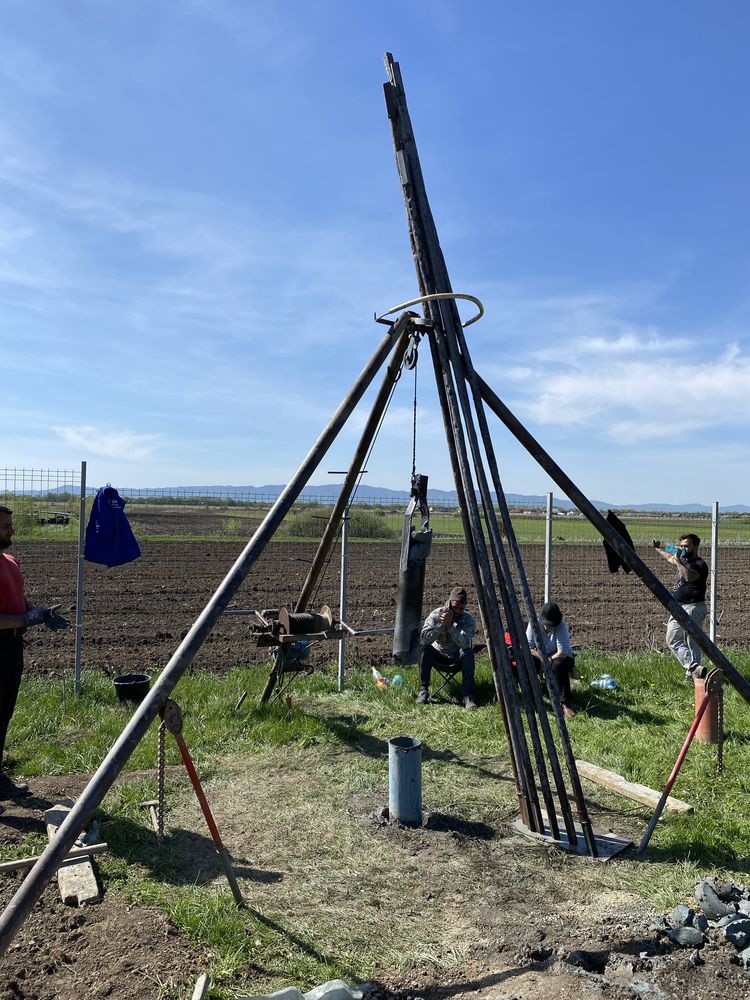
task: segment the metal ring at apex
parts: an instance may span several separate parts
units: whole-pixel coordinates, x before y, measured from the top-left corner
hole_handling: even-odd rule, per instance
[[[443,293],[434,293],[416,298],[391,308],[378,317],[376,321],[381,319],[393,313],[404,309],[410,306],[432,301],[446,299],[460,299],[470,301],[476,305],[478,309],[477,314],[461,324],[462,328],[466,328],[479,320],[484,314],[484,308],[482,303],[477,297],[464,293],[445,292]]]

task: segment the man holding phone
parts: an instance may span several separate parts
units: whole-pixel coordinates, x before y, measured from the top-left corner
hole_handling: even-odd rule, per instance
[[[671,593],[698,627],[702,628],[707,612],[705,599],[708,573],[708,565],[698,554],[700,538],[691,532],[679,537],[677,550],[673,553],[662,547],[660,540],[653,539],[652,544],[662,558],[677,569]],[[667,624],[666,641],[671,651],[685,669],[685,684],[694,684],[695,679],[706,676],[706,668],[701,665],[701,651],[693,639],[671,615]]]
[[[450,592],[448,601],[428,615],[423,625],[420,637],[422,648],[419,664],[419,691],[416,699],[419,704],[427,704],[429,700],[429,689],[432,667],[436,663],[442,666],[457,666],[461,669],[463,705],[471,710],[477,707],[474,695],[475,658],[473,645],[476,623],[474,617],[466,611],[467,593],[464,587],[456,586]]]

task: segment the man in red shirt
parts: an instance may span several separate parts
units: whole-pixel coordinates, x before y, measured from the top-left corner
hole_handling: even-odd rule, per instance
[[[28,785],[14,783],[3,770],[3,754],[8,727],[14,711],[19,690],[23,668],[23,635],[28,627],[43,624],[54,630],[69,627],[69,621],[57,613],[55,608],[35,607],[26,600],[23,577],[17,560],[5,550],[11,546],[14,533],[12,511],[4,506],[0,506],[0,799],[6,799],[28,794]]]

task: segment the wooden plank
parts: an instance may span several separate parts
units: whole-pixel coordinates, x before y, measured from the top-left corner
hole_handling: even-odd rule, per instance
[[[192,998],[192,1000],[204,1000],[207,994],[210,983],[209,976],[205,973],[200,976],[196,982]]]
[[[58,884],[63,902],[69,905],[79,906],[100,901],[101,895],[91,861],[87,856],[64,861],[58,871]],[[66,818],[75,801],[69,799],[63,799],[50,809],[45,811],[45,820],[49,841],[53,840],[60,826]],[[84,836],[83,830],[80,836]]]
[[[576,766],[580,775],[597,784],[617,792],[623,796],[639,802],[652,808],[656,807],[661,797],[661,793],[642,784],[628,781],[618,774],[583,760],[575,760]],[[669,796],[666,801],[665,809],[681,813],[693,813],[692,805],[673,797]]]

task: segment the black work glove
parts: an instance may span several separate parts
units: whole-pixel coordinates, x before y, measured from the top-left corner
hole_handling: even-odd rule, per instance
[[[61,605],[56,605],[48,609],[49,616],[44,623],[50,630],[55,631],[66,629],[70,627],[70,619],[58,613],[58,609]]]
[[[27,627],[44,624],[53,631],[64,629],[70,627],[70,621],[66,618],[58,613],[59,604],[49,608],[37,607],[27,612],[24,616],[24,625]]]

